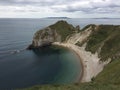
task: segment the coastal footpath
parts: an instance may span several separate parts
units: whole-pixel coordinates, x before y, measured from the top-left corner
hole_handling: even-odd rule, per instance
[[[111,90],[117,89],[120,83],[120,75],[119,71],[120,65],[120,40],[120,25],[98,25],[92,24],[88,25],[81,29],[80,30],[80,26],[77,26],[75,27],[67,22],[62,20],[63,21],[59,21],[54,24],[40,30],[35,33],[33,38],[32,43],[28,48],[28,49],[41,48],[44,46],[53,45],[58,45],[66,47],[72,50],[78,55],[79,55],[83,68],[83,74],[81,80],[80,78],[80,82],[83,82],[86,84],[80,84],[81,88],[84,90],[87,90],[83,88],[82,87],[86,86],[91,87],[94,89],[97,84],[100,90],[102,87],[103,89],[108,90],[108,89]],[[60,86],[60,88],[66,87],[68,86]],[[69,87],[73,88],[75,86],[73,84],[73,87],[71,86]],[[50,87],[54,87],[52,86],[47,86]],[[90,83],[86,83],[84,82],[88,82]],[[91,85],[92,83],[93,87]]]

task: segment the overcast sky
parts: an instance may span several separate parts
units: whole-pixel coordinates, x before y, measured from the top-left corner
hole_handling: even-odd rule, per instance
[[[116,18],[120,18],[120,0],[0,0],[0,18],[34,18],[51,17],[63,17],[80,18],[92,18],[107,17]]]

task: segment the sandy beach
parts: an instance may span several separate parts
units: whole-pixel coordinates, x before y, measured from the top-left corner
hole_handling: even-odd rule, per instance
[[[83,71],[82,69],[82,74],[80,78],[81,78],[80,81],[81,82],[87,82],[92,81],[90,80],[103,70],[104,66],[108,63],[110,62],[108,61],[109,62],[104,62],[104,63],[100,61],[100,57],[99,59],[97,53],[95,54],[93,54],[90,52],[85,51],[85,47],[80,47],[76,45],[68,43],[64,43],[54,42],[53,45],[57,45],[61,46],[66,47],[72,50],[78,55],[79,55],[80,59],[81,64],[82,62]]]

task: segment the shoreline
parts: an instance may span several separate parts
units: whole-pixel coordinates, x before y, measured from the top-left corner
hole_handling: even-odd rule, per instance
[[[103,69],[106,64],[110,62],[109,61],[105,62],[101,62],[100,59],[99,57],[98,59],[98,54],[96,53],[97,54],[92,54],[92,53],[85,50],[85,47],[80,47],[76,45],[68,43],[63,43],[55,42],[51,45],[56,45],[65,47],[71,50],[77,54],[79,56],[82,69],[82,74],[79,79],[79,82],[90,82],[93,77],[97,77],[95,76],[98,75]]]
[[[79,78],[76,82],[77,83],[81,82],[82,79],[84,75],[84,65],[83,64],[80,56],[75,50],[68,47],[65,48],[67,48],[77,55],[79,59],[81,67],[80,77]],[[64,47],[64,46],[63,45],[63,47]]]
[[[81,65],[81,69],[80,76],[78,82],[78,83],[81,82],[84,75],[84,66],[81,58],[79,54],[74,50],[69,48],[71,50],[79,57],[79,60]]]
[[[73,49],[71,49],[71,48],[66,46],[62,44],[61,46],[61,44],[57,44],[53,43],[52,45],[64,47],[68,49],[77,55],[79,59],[81,67],[80,77],[77,77],[80,79],[77,79],[75,83],[77,83],[81,82],[84,72],[84,67],[82,62],[81,59],[80,55]]]
[[[73,49],[72,49],[69,47],[63,44],[64,43],[61,44],[57,42],[52,44],[53,45],[61,46],[67,48],[77,55],[79,58],[79,59],[81,66],[81,70],[79,80],[76,80],[75,84],[76,83],[82,82],[81,81],[84,75],[84,67],[82,62],[81,59],[80,55]]]

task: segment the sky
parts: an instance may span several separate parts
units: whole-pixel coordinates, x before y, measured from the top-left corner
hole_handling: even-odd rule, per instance
[[[79,18],[101,18],[105,17],[112,18],[120,18],[120,0],[0,0],[0,18],[36,18],[53,17],[62,17]]]

